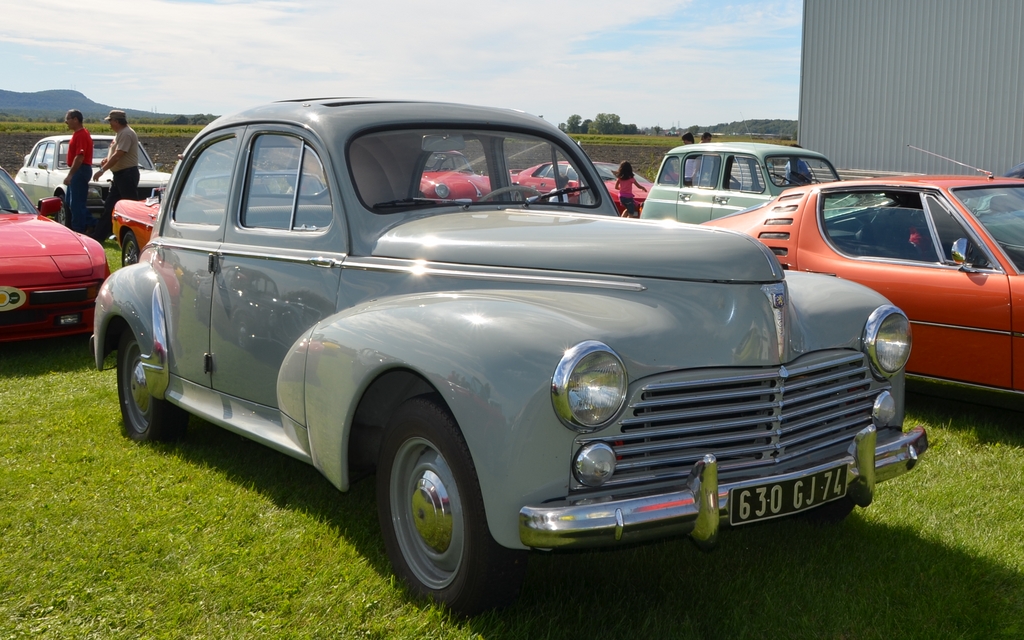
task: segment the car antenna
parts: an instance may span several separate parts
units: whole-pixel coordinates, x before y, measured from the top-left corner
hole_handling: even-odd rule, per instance
[[[752,134],[749,129],[749,126],[742,112],[740,112],[741,118],[748,136],[752,141],[754,139]]]
[[[910,144],[906,144],[910,148],[948,161],[949,161],[981,173],[987,176],[990,180],[994,179],[993,173],[952,159],[917,147]]]

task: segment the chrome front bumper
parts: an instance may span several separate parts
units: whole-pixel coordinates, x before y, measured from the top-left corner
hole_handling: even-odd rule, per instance
[[[926,430],[919,425],[893,441],[876,446],[877,434],[873,426],[859,431],[845,457],[829,460],[817,466],[785,474],[719,485],[717,463],[713,455],[708,455],[694,465],[684,486],[677,490],[659,494],[592,502],[582,501],[523,507],[520,512],[520,540],[526,546],[536,548],[577,548],[603,546],[688,534],[702,547],[708,548],[714,545],[720,522],[729,520],[729,491],[809,476],[843,464],[847,465],[847,496],[860,506],[868,506],[873,498],[875,484],[898,476],[911,470],[928,446]]]

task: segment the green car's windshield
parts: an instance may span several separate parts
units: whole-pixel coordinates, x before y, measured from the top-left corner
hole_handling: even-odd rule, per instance
[[[358,137],[349,145],[348,158],[357,192],[362,202],[371,210],[382,213],[423,208],[442,208],[446,205],[464,208],[502,204],[509,206],[553,205],[563,207],[596,208],[599,194],[586,178],[588,172],[582,171],[570,153],[557,142],[516,132],[450,127],[378,131]],[[552,165],[566,168],[557,172],[551,171]]]
[[[978,188],[965,188],[952,190],[953,195],[968,209],[1002,248],[1018,270],[1024,271],[1024,186],[1005,186]]]

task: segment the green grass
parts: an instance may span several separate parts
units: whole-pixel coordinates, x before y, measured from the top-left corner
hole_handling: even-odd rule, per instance
[[[721,531],[717,550],[704,554],[686,539],[588,553],[533,554],[521,597],[510,609],[466,621],[412,599],[392,577],[377,527],[372,478],[340,494],[311,467],[194,418],[187,439],[176,444],[140,445],[122,437],[112,357],[103,372],[94,370],[84,336],[0,345],[0,638],[424,638],[687,638],[1024,638],[1024,414],[911,395],[907,423],[928,426],[932,447],[914,472],[879,486],[874,504],[835,527],[817,527],[800,518]],[[116,260],[115,243],[107,242],[108,256]]]
[[[147,124],[131,122],[132,129],[140,135],[147,136],[179,137],[186,136],[193,136],[203,129],[203,125],[183,125]],[[65,133],[69,131],[65,123],[29,122],[0,122],[0,133],[42,133],[51,135]],[[86,121],[86,128],[95,133],[103,133],[103,129],[109,129],[106,123]]]

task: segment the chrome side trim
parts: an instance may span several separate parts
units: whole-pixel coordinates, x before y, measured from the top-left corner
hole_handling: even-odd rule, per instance
[[[429,263],[424,261],[371,259],[362,258],[345,260],[341,267],[370,271],[398,272],[413,275],[433,275],[472,279],[592,287],[613,289],[638,292],[647,290],[646,286],[636,282],[606,280],[583,276],[579,277],[567,276],[548,276],[530,273],[524,268],[522,273],[514,273],[478,270],[463,268],[458,265]]]
[[[704,548],[713,546],[719,526],[729,521],[729,493],[733,490],[806,477],[843,464],[847,466],[848,496],[856,502],[870,502],[875,484],[892,479],[913,469],[918,459],[928,448],[927,433],[921,425],[889,442],[876,445],[874,427],[866,427],[859,434],[847,455],[798,471],[719,485],[713,455],[696,462],[686,484],[677,491],[631,497],[558,502],[524,506],[520,512],[520,540],[526,546],[536,548],[581,548],[613,545],[669,536],[689,534]]]
[[[1007,331],[987,329],[957,325],[920,321],[914,320],[910,320],[911,325],[918,325],[952,329],[977,332],[1020,337],[1024,337],[1024,334]]]

